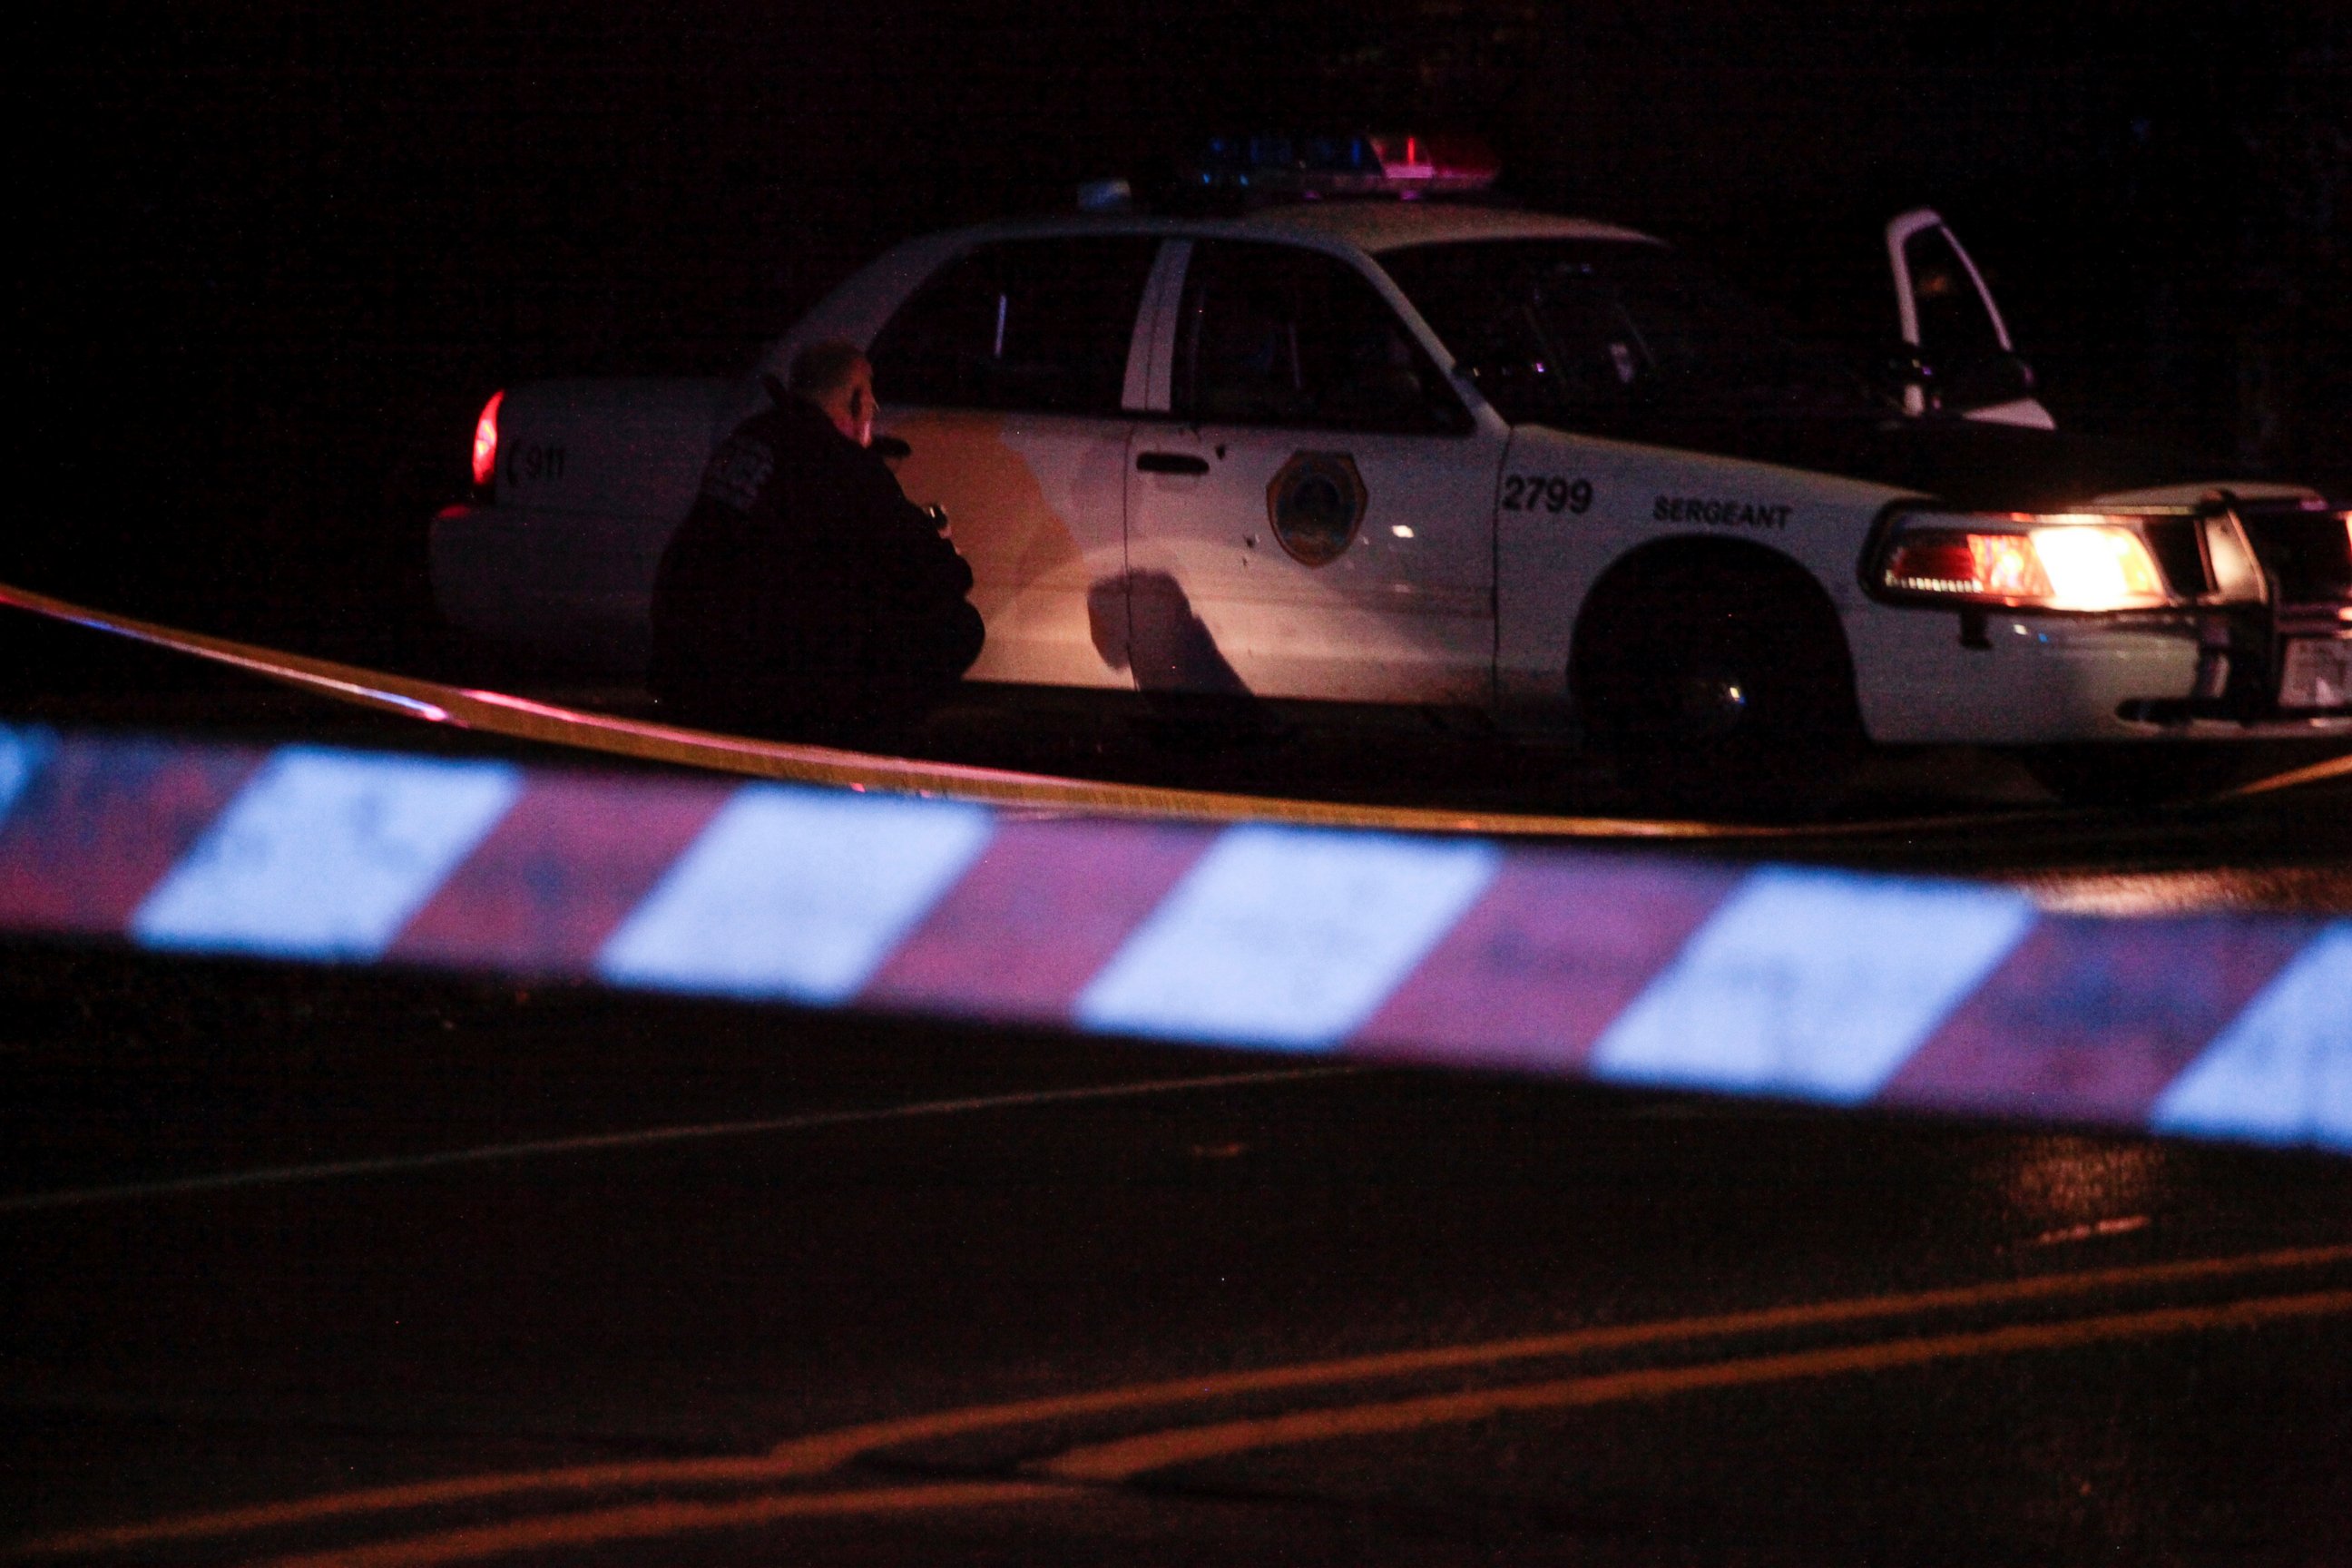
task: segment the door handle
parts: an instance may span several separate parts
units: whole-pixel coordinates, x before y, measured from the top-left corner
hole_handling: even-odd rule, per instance
[[[1209,472],[1210,465],[1206,459],[1194,455],[1151,451],[1139,453],[1136,461],[1137,469],[1141,472],[1173,475],[1202,476]]]

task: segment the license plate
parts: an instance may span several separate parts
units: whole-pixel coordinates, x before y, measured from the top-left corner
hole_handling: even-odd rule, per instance
[[[2352,639],[2293,639],[2286,643],[2279,699],[2280,708],[2303,710],[2352,707]]]

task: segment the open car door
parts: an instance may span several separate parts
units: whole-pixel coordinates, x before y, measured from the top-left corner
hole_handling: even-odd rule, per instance
[[[1934,209],[1919,208],[1901,214],[1886,224],[1885,242],[1894,280],[1902,338],[1916,359],[1919,373],[1904,389],[1904,412],[1916,417],[1934,408],[1977,420],[2046,428],[2055,427],[2051,416],[2034,396],[2032,369],[2016,354],[2010,333],[1984,279],[1956,236]]]

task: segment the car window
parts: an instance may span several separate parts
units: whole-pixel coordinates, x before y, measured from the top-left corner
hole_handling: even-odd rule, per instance
[[[1387,433],[1458,433],[1470,428],[1467,412],[1394,311],[1361,274],[1328,254],[1277,244],[1217,241],[1197,244],[1186,276],[1174,392],[1178,412],[1205,421],[1297,426]]]
[[[1145,235],[1015,240],[982,246],[949,263],[913,296],[878,334],[869,353],[880,399],[901,405],[1071,414],[1111,414],[1118,411],[1134,321],[1160,241]]]
[[[1973,279],[1946,229],[1936,226],[1917,231],[1903,240],[1904,258],[1911,277],[1921,351],[1940,363],[1955,365],[2004,352],[1994,325]]]
[[[1826,362],[1788,342],[1763,312],[1660,245],[1623,241],[1507,240],[1428,244],[1383,254],[1381,263],[1507,420],[1604,428],[1640,411],[1781,404],[1844,404],[1859,398],[1858,388]]]

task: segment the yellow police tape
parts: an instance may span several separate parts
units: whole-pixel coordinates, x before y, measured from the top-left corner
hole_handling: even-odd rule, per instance
[[[1092,781],[880,755],[730,735],[567,709],[503,693],[455,687],[251,645],[93,609],[0,583],[0,605],[170,650],[346,702],[472,731],[639,760],[782,781],[961,800],[1043,813],[1217,821],[1252,821],[1419,833],[1522,837],[1712,840],[1902,835],[1981,819],[1967,816],[1801,826],[1734,824],[1372,805]],[[2254,795],[2352,774],[2352,754],[2239,786],[2216,798]]]

